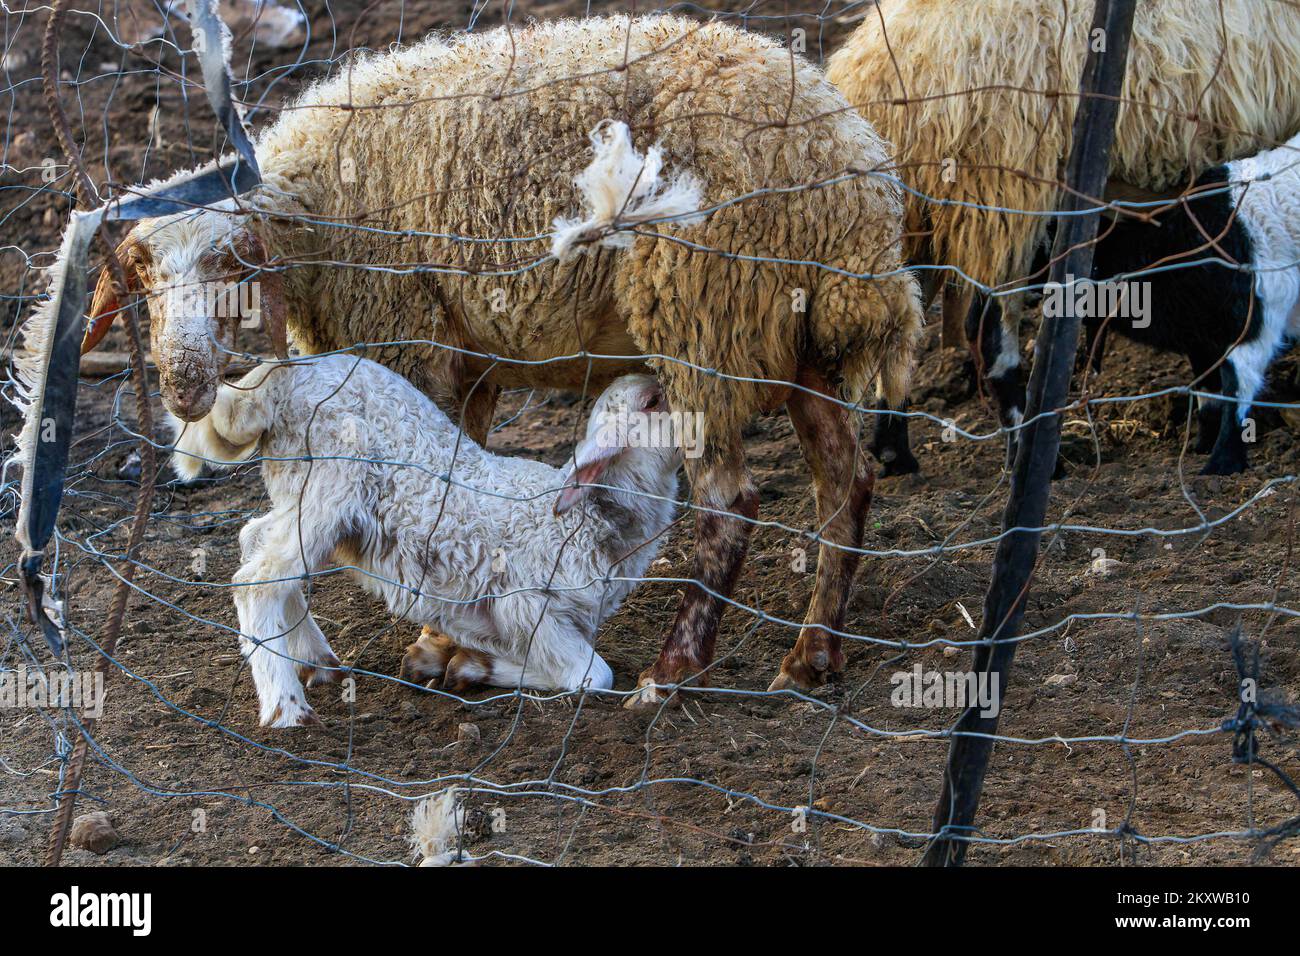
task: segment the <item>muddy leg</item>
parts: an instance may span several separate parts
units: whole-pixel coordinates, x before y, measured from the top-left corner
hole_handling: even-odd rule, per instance
[[[501,387],[489,383],[468,381],[458,397],[457,411],[451,415],[453,421],[457,421],[465,434],[482,447],[486,445]]]
[[[814,593],[795,647],[787,654],[769,690],[815,688],[843,669],[844,660],[838,631],[843,629],[853,577],[861,555],[834,545],[861,548],[874,480],[871,464],[856,446],[852,415],[841,406],[808,393],[796,392],[786,406],[813,475],[821,537]],[[832,388],[821,378],[802,377],[800,382],[829,395]]]
[[[655,663],[641,674],[638,685],[642,692],[627,699],[625,706],[632,709],[656,707],[673,692],[659,688],[684,682],[712,663],[717,630],[725,602],[714,594],[730,597],[742,567],[758,510],[758,493],[745,466],[739,435],[730,435],[720,444],[711,444],[700,458],[686,462],[692,485],[692,499],[697,506],[695,528],[695,555],[691,573],[694,583],[687,587],[680,603],[672,631]],[[703,687],[708,681],[700,676],[691,682]]]
[[[895,414],[879,414],[875,416],[874,432],[869,451],[882,463],[882,477],[888,477],[919,472],[919,464],[910,449],[908,418]],[[878,404],[879,408],[888,410],[888,405],[882,399]],[[896,411],[905,412],[909,406],[906,402]]]

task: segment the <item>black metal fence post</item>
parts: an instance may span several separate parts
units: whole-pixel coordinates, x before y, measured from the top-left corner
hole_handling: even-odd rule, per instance
[[[1044,316],[1036,344],[1025,415],[1003,520],[1003,535],[995,554],[992,578],[985,600],[975,672],[996,675],[1003,700],[1016,644],[1009,641],[1018,634],[1042,533],[1035,531],[1004,532],[1012,528],[1037,528],[1043,525],[1060,442],[1060,417],[1056,414],[1039,415],[1065,404],[1075,359],[1080,321],[1075,314]],[[1050,281],[1064,284],[1066,276],[1089,277],[1101,208],[1085,197],[1101,197],[1106,182],[1136,0],[1097,0],[1073,130],[1073,142],[1057,224]],[[934,821],[936,836],[923,855],[923,866],[956,866],[962,864],[978,804],[998,722],[997,717],[982,717],[977,706],[966,711],[957,722]],[[1069,215],[1091,207],[1099,210],[1093,215]]]

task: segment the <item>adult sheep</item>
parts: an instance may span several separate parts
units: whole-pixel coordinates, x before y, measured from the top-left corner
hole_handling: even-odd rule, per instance
[[[995,288],[1044,282],[1046,275],[1030,277],[1032,259],[1050,218],[1006,210],[1054,210],[1061,173],[1070,151],[1081,69],[1089,44],[1093,4],[1084,0],[986,0],[956,7],[948,0],[882,0],[830,61],[827,75],[895,147],[900,177],[912,191],[906,198],[906,254],[912,263],[952,266],[976,282]],[[1300,129],[1300,6],[1267,0],[1160,0],[1137,5],[1111,161],[1116,195],[1170,190],[1207,168],[1282,143]],[[983,333],[971,341],[1006,427],[1019,423],[1023,401],[1019,344],[1020,296],[1012,296],[983,315]],[[872,449],[894,471],[916,470],[907,444],[906,418],[881,415]]]
[[[368,343],[440,343],[376,345],[364,353],[411,380],[482,443],[500,386],[595,389],[646,364],[639,358],[597,362],[575,353],[650,357],[674,410],[703,415],[703,451],[687,464],[696,511],[695,584],[685,589],[671,634],[633,701],[649,706],[664,696],[657,688],[695,678],[710,664],[718,622],[743,562],[759,499],[742,454],[741,429],[756,413],[786,404],[814,478],[821,540],[817,576],[805,625],[773,686],[814,687],[843,666],[839,639],[874,475],[857,444],[850,414],[836,399],[860,402],[874,381],[890,404],[903,400],[922,320],[915,280],[901,265],[902,191],[872,171],[889,165],[886,144],[814,67],[770,40],[725,26],[666,17],[559,21],[423,42],[407,50],[363,58],[311,89],[255,140],[265,186],[236,205],[139,223],[118,252],[138,291],[149,293],[153,342],[165,406],[183,420],[197,420],[210,409],[219,379],[219,319],[168,290],[199,287],[264,266],[281,278],[262,290],[263,308],[285,316],[295,344],[313,354]],[[580,207],[575,177],[589,160],[588,133],[610,119],[627,123],[640,150],[657,143],[665,165],[699,179],[708,216],[693,227],[644,226],[625,249],[600,248],[559,262],[547,257],[553,224]],[[118,306],[109,279],[101,277],[92,306],[92,340]]]

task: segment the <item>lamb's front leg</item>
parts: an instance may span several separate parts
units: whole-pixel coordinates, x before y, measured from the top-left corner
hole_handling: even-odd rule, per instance
[[[249,665],[259,698],[259,724],[280,728],[320,722],[306,701],[305,692],[297,672],[297,664],[290,653],[288,635],[298,625],[289,612],[292,601],[289,591],[298,589],[297,582],[263,583],[284,575],[286,569],[265,563],[242,566],[233,581],[237,586],[235,598],[241,633],[241,650]]]
[[[337,667],[337,661],[311,618],[299,584],[304,571],[301,548],[307,549],[308,567],[314,567],[320,549],[313,542],[308,521],[300,534],[296,516],[271,514],[272,521],[260,520],[253,533],[241,535],[244,560],[234,577],[234,597],[240,624],[242,653],[248,662],[258,694],[260,725],[283,728],[320,722],[307,702],[297,668],[319,664]]]
[[[727,445],[710,445],[699,459],[686,461],[691,480],[693,501],[696,506],[695,551],[692,573],[693,582],[684,590],[672,631],[655,663],[641,674],[638,684],[640,692],[627,699],[625,706],[631,709],[656,707],[673,692],[664,688],[689,681],[699,687],[707,684],[707,676],[696,676],[712,663],[717,630],[726,601],[733,591],[745,559],[758,509],[758,492],[745,465],[739,434]]]

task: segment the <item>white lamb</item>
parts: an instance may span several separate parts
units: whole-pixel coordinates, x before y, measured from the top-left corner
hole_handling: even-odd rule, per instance
[[[369,591],[384,598],[392,612],[427,625],[403,661],[402,676],[460,688],[472,683],[546,690],[613,687],[613,672],[593,647],[599,625],[618,608],[657,554],[659,537],[673,518],[681,456],[674,440],[645,442],[634,422],[668,412],[662,389],[650,375],[620,377],[599,397],[568,472],[538,462],[490,454],[463,434],[427,397],[398,375],[369,360],[339,355],[292,364],[260,366],[235,385],[223,385],[210,415],[189,425],[170,418],[176,437],[175,471],[185,477],[196,475],[203,462],[231,465],[259,455],[272,509],[241,530],[242,565],[233,578],[243,649],[258,689],[261,725],[286,727],[318,722],[302,686],[338,679],[341,667],[303,598],[302,579],[337,562]]]

